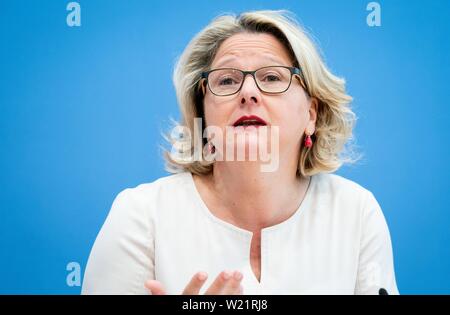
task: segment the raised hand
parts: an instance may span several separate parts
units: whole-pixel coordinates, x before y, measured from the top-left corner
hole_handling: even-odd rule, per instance
[[[210,286],[205,292],[205,295],[238,295],[243,294],[243,288],[241,284],[243,277],[242,273],[238,271],[230,272],[232,271],[222,271],[216,278]],[[186,295],[198,295],[201,288],[207,280],[208,276],[205,272],[197,272],[191,279],[181,294]],[[167,294],[161,282],[154,280],[149,280],[145,283],[145,287],[150,291],[152,295],[165,295]]]

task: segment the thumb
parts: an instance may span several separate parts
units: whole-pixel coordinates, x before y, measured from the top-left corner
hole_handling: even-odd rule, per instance
[[[149,291],[152,295],[165,295],[167,294],[163,286],[160,281],[154,280],[149,280],[145,282],[145,286]]]

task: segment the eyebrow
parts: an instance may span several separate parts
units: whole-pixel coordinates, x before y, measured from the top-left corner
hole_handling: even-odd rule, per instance
[[[223,65],[229,62],[239,60],[239,58],[233,55],[229,56],[227,56],[220,60],[214,67],[215,68],[223,67]],[[277,64],[272,64],[274,65],[278,65],[287,66],[281,60],[270,54],[264,54],[265,59],[273,62]]]

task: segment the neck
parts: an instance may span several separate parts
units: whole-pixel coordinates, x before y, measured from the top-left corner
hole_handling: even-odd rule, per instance
[[[230,221],[236,225],[248,230],[256,232],[265,227],[271,226],[282,222],[289,218],[298,208],[303,198],[309,183],[309,178],[301,177],[297,175],[297,164],[295,160],[294,163],[290,163],[292,167],[279,167],[277,171],[264,173],[260,171],[260,164],[255,162],[216,162],[210,178],[214,192],[217,198],[226,210],[223,215]]]

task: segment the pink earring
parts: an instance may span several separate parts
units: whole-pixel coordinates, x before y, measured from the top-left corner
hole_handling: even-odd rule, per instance
[[[214,154],[215,152],[215,146],[210,142],[208,142],[208,150],[210,154]]]
[[[310,134],[309,136],[307,133],[304,141],[304,146],[308,148],[311,148],[313,144]]]

